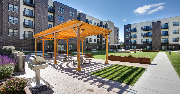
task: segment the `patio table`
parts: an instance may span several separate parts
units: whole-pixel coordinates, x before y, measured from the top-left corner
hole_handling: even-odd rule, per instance
[[[53,52],[46,52],[50,54],[51,58],[53,57],[51,56],[55,53]]]

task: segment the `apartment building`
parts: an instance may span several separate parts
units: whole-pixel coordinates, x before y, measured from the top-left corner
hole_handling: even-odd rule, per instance
[[[88,15],[86,18],[86,14],[79,12],[76,11],[78,10],[71,7],[56,1],[50,0],[0,0],[0,48],[7,45],[12,46],[10,45],[15,46],[16,49],[21,49],[30,51],[34,51],[35,49],[35,40],[33,37],[33,35],[63,23],[68,21],[72,19],[81,20],[79,21],[87,22]],[[59,40],[58,45],[58,49],[65,50],[66,50],[67,46],[67,44],[65,40]],[[52,43],[54,41],[45,41],[44,47],[46,51],[48,49],[51,50],[55,47]],[[74,45],[73,47],[74,42],[76,44],[77,39],[75,38],[71,38],[68,43],[69,49],[74,49],[78,48]],[[38,51],[42,51],[42,41],[37,42],[37,49]],[[86,49],[86,41],[84,41],[83,44],[83,48]],[[96,21],[96,25],[100,25],[100,22]],[[95,20],[93,20],[91,24],[94,24]],[[101,27],[102,26],[106,24],[101,23]],[[98,39],[95,40],[98,41]]]
[[[93,24],[91,25],[96,25],[101,27],[106,28],[110,30],[112,30],[112,32],[108,34],[108,44],[117,44],[115,45],[119,44],[119,28],[114,26],[114,23],[110,21],[102,21],[98,19],[86,14],[86,23]],[[106,44],[105,46],[106,41],[100,33],[99,35],[95,35],[87,36],[86,41],[86,48],[90,47],[88,48],[92,49],[105,49]],[[119,48],[115,46],[110,46],[110,45],[107,47],[112,48]]]
[[[179,38],[180,36],[179,31],[180,27],[179,24],[180,20],[180,16],[175,16],[177,17],[173,17],[161,19],[149,21],[137,23],[124,25],[124,48],[127,49],[139,49],[156,50],[178,50],[180,49],[179,42]]]

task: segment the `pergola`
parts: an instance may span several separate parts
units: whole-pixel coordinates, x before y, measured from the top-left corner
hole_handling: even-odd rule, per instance
[[[37,42],[40,40],[42,40],[42,45],[43,59],[44,57],[44,41],[47,40],[54,40],[54,64],[57,64],[56,57],[57,56],[56,51],[58,54],[58,42],[60,39],[64,39],[67,43],[67,55],[68,53],[68,42],[70,38],[74,38],[77,37],[77,54],[78,68],[76,68],[77,71],[81,71],[80,62],[80,39],[82,42],[82,55],[83,53],[83,42],[86,37],[86,36],[95,35],[101,34],[106,40],[106,59],[105,64],[108,64],[108,33],[112,32],[112,30],[105,29],[101,27],[94,25],[89,24],[81,21],[76,20],[72,19],[74,20],[71,20],[56,26],[47,30],[41,32],[34,35],[33,36],[35,39],[35,54],[36,56],[37,48]]]

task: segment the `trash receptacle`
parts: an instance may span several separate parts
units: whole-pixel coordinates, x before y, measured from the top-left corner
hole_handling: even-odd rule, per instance
[[[24,55],[17,55],[17,63],[15,67],[15,71],[18,72],[25,71],[25,66],[26,56]]]

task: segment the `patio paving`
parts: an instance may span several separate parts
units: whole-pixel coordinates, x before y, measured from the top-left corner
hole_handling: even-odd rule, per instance
[[[143,74],[136,83],[131,89],[128,94],[161,94],[180,94],[180,79],[172,65],[169,59],[165,53],[166,52],[159,52],[152,62],[151,63]]]
[[[118,94],[116,93],[123,94],[127,94],[127,93],[130,89],[132,86],[121,83],[114,81],[106,79],[99,77],[93,76],[88,73],[90,73],[94,71],[99,70],[112,65],[114,64],[118,64],[132,66],[142,67],[146,68],[149,66],[146,64],[131,63],[125,62],[113,61],[109,61],[109,64],[104,64],[105,60],[97,59],[93,59],[91,63],[92,64],[85,64],[81,65],[82,69],[80,72],[76,71],[76,65],[75,65],[71,62],[60,62],[59,60],[56,66],[51,58],[45,57],[49,64],[49,66],[45,69],[40,70],[41,77],[51,85],[55,88],[51,89],[54,91],[54,94],[66,93],[81,94]],[[25,72],[16,72],[15,75],[19,77],[22,77],[31,78],[35,77],[35,72],[29,69],[26,62],[25,67]],[[28,61],[29,55],[26,56],[26,61]]]

